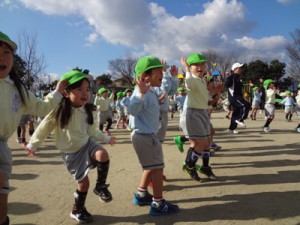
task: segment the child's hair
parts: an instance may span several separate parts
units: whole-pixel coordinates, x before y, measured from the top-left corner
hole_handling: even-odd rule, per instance
[[[25,106],[26,106],[26,102],[25,95],[29,96],[28,95],[28,91],[23,81],[21,80],[19,75],[17,71],[13,66],[10,72],[9,73],[9,78],[13,80],[19,94],[21,99],[22,104]],[[13,51],[14,52],[12,48],[9,45],[2,41],[0,41],[0,46],[4,46],[9,48],[12,52],[12,54],[14,54]]]
[[[69,98],[63,97],[60,103],[56,108],[54,111],[55,115],[55,119],[62,129],[66,127],[72,115],[73,107],[72,109],[71,100],[70,102]],[[86,122],[91,125],[92,125],[94,121],[93,118],[92,107],[88,104],[85,105],[85,110],[87,114],[87,120]],[[88,82],[90,81],[86,78],[83,79],[78,81],[70,85],[66,88],[66,91],[69,91],[79,87],[82,85],[83,80],[87,80]]]

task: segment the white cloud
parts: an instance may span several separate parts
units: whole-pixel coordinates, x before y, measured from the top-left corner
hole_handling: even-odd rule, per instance
[[[283,4],[290,4],[296,1],[294,0],[277,0],[278,3]]]
[[[156,3],[147,4],[145,0],[62,0],[58,1],[48,0],[19,0],[28,8],[41,11],[47,14],[67,16],[68,15],[80,15],[90,26],[91,34],[86,37],[88,44],[93,43],[100,38],[112,44],[120,44],[131,48],[136,51],[133,55],[148,54],[152,54],[170,60],[174,60],[178,59],[183,55],[187,55],[193,52],[201,52],[211,49],[223,51],[226,50],[242,52],[246,52],[249,57],[256,54],[262,57],[265,52],[273,52],[273,55],[282,54],[282,49],[285,42],[284,38],[279,36],[267,37],[256,39],[248,37],[257,24],[253,21],[249,21],[246,17],[245,9],[242,3],[236,0],[217,0],[209,1],[203,5],[203,10],[195,15],[185,16],[178,18],[167,12],[167,10]]]

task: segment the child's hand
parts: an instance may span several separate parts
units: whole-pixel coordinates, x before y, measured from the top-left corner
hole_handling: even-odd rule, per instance
[[[110,144],[113,146],[116,142],[116,138],[113,136],[111,136],[109,143]]]
[[[32,157],[36,155],[36,153],[35,152],[30,150],[31,149],[26,148],[25,150],[28,157]]]
[[[186,58],[185,57],[181,57],[181,62],[182,66],[186,69],[186,72],[190,72],[189,67],[186,61]]]
[[[69,83],[65,80],[60,81],[57,85],[56,88],[57,92],[58,90],[63,96],[64,91],[68,84]]]
[[[136,83],[139,88],[140,92],[140,93],[144,94],[149,90],[151,86],[149,82],[147,82],[148,78],[145,74],[146,73],[142,73],[142,75],[141,76],[136,78]]]
[[[162,64],[166,65],[163,67],[163,72],[166,72],[168,65],[167,67],[167,62],[164,60],[160,60]]]

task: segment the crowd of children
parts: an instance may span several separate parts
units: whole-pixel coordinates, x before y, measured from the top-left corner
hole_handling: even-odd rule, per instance
[[[185,84],[178,87],[178,70],[176,66],[169,67],[165,62],[154,56],[145,56],[138,59],[135,68],[135,88],[123,91],[110,91],[105,87],[99,88],[93,97],[92,86],[88,71],[74,70],[63,75],[54,92],[47,95],[44,100],[37,99],[25,86],[15,70],[13,64],[13,54],[18,46],[5,34],[0,31],[0,90],[3,101],[0,107],[2,114],[0,122],[0,224],[8,225],[7,207],[9,188],[9,179],[12,168],[12,160],[11,153],[6,143],[18,127],[18,141],[24,144],[28,156],[34,156],[37,149],[43,142],[50,132],[54,132],[55,147],[60,150],[65,167],[78,183],[74,195],[75,200],[69,217],[81,222],[93,222],[93,217],[88,211],[85,204],[90,184],[88,173],[93,168],[97,168],[97,180],[93,191],[101,201],[108,202],[112,200],[112,195],[108,189],[107,179],[110,163],[110,159],[106,149],[96,141],[114,145],[117,141],[111,134],[112,125],[114,121],[114,111],[118,112],[114,129],[125,128],[131,131],[130,136],[132,144],[142,169],[140,181],[133,199],[134,204],[141,206],[150,206],[149,214],[153,216],[169,215],[180,211],[179,207],[163,198],[163,172],[165,165],[162,147],[167,130],[169,111],[172,119],[177,111],[179,112],[179,126],[184,135],[175,136],[174,140],[180,152],[184,152],[183,144],[189,140],[190,145],[181,169],[187,173],[189,177],[196,181],[202,181],[199,175],[204,175],[213,180],[218,179],[210,165],[210,158],[214,151],[222,148],[213,142],[215,132],[210,116],[217,103],[222,102],[227,113],[226,118],[231,119],[229,131],[237,134],[237,125],[245,126],[244,121],[248,116],[249,111],[252,106],[251,119],[256,120],[257,111],[261,108],[262,98],[261,89],[254,86],[252,105],[242,97],[242,85],[239,78],[243,64],[235,63],[232,67],[233,74],[227,77],[225,84],[228,89],[228,98],[222,100],[220,95],[223,88],[222,82],[215,81],[212,76],[207,76],[206,57],[197,53],[181,58],[181,63],[185,71]],[[278,92],[272,79],[268,79],[263,82],[265,92],[264,107],[267,117],[263,129],[266,133],[270,131],[270,125],[275,116],[275,96]],[[281,103],[285,108],[286,120],[291,121],[294,110],[300,116],[300,86],[299,91],[295,100],[290,91],[285,92],[286,96]],[[31,120],[30,115],[42,116],[42,120],[35,130],[33,126],[29,126],[30,140],[28,144],[25,138],[25,125]],[[150,183],[152,184],[152,194],[147,190]],[[202,160],[201,165],[197,165],[198,159]],[[300,133],[300,123],[296,129]]]

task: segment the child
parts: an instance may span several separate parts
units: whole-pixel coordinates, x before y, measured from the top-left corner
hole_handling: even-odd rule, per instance
[[[99,128],[103,133],[103,128],[105,123],[108,122],[105,131],[106,134],[110,135],[110,133],[109,129],[111,128],[112,122],[112,118],[109,118],[109,108],[112,101],[113,103],[114,99],[114,95],[115,91],[114,90],[108,99],[108,90],[105,88],[103,87],[98,90],[98,95],[95,99],[94,101],[94,105],[97,107],[98,115]]]
[[[90,98],[90,83],[87,77],[82,73],[78,71],[72,71],[63,75],[62,79],[69,81],[63,99],[60,103],[51,113],[47,115],[37,128],[27,147],[28,156],[33,156],[37,148],[45,139],[50,132],[54,129],[56,147],[62,152],[62,158],[67,169],[77,182],[77,189],[74,194],[75,199],[75,203],[69,216],[79,222],[90,222],[93,220],[92,216],[85,207],[85,202],[90,182],[89,181],[88,173],[90,169],[97,167],[97,181],[93,192],[100,197],[98,198],[106,203],[112,200],[112,196],[107,187],[106,181],[109,168],[109,157],[107,151],[100,145],[94,141],[98,139],[114,145],[115,141],[114,137],[105,136],[102,132],[98,130],[94,118],[92,108],[87,104]]]
[[[127,127],[126,118],[124,110],[124,107],[122,103],[121,103],[123,99],[124,94],[122,93],[124,92],[118,92],[117,94],[117,98],[115,106],[118,114],[118,119],[115,126],[117,130],[118,128],[118,126],[121,121],[122,121],[123,125],[123,128],[126,128]]]
[[[186,97],[184,88],[183,87],[179,87],[177,90],[178,94],[175,98],[175,101],[177,105],[177,109],[181,115],[181,112],[182,114],[184,102]]]
[[[263,84],[266,91],[265,100],[265,110],[267,115],[267,119],[265,124],[263,128],[264,132],[269,132],[270,130],[269,126],[270,124],[273,120],[275,116],[275,98],[276,92],[278,95],[278,92],[275,87],[274,84],[274,80],[270,79],[266,79]]]
[[[293,113],[294,107],[296,104],[296,103],[292,96],[292,92],[288,90],[284,93],[286,93],[286,97],[282,100],[281,104],[284,105],[285,109],[284,108],[285,113],[286,117],[285,115],[287,121],[290,122],[291,122],[292,117]]]
[[[179,207],[168,202],[163,197],[163,174],[164,162],[161,142],[156,135],[158,131],[159,127],[160,106],[158,100],[157,94],[153,87],[161,87],[163,76],[162,69],[165,65],[161,63],[159,59],[153,56],[146,56],[139,59],[135,67],[136,81],[137,85],[131,97],[128,109],[131,115],[130,119],[133,130],[131,134],[131,139],[132,143],[143,169],[143,172],[137,193],[134,198],[134,203],[137,205],[150,205],[150,215],[155,216],[166,215],[179,212]],[[147,187],[152,179],[153,192],[153,196],[147,191]]]
[[[182,57],[181,62],[186,72],[186,86],[188,91],[187,94],[187,103],[186,126],[191,145],[187,153],[185,163],[182,169],[189,174],[191,178],[197,181],[201,180],[198,174],[195,166],[198,158],[202,158],[203,162],[200,172],[204,174],[211,179],[217,179],[209,165],[210,151],[211,133],[209,116],[207,112],[208,108],[208,101],[209,101],[206,83],[203,79],[203,76],[206,71],[206,58],[202,55],[196,53],[191,55],[186,59]],[[213,90],[218,92],[222,90],[219,86]],[[212,96],[216,95],[211,93]]]
[[[128,111],[128,107],[131,95],[132,95],[132,90],[130,89],[126,89],[124,92],[125,97],[122,99],[121,104],[123,105],[124,111],[126,118],[126,124],[128,124],[130,115]]]
[[[251,114],[250,116],[251,120],[256,120],[256,114],[258,109],[260,109],[261,100],[261,96],[262,96],[260,92],[259,93],[259,89],[258,87],[254,87],[253,90],[253,94],[252,109]]]
[[[12,160],[11,151],[7,145],[7,141],[14,133],[23,114],[30,114],[38,116],[43,116],[50,112],[59,102],[61,100],[63,91],[66,85],[65,81],[59,83],[54,92],[48,95],[45,101],[40,100],[32,93],[27,90],[26,87],[20,78],[13,64],[14,54],[18,46],[4,33],[0,32],[0,93],[1,99],[0,110],[1,114],[0,123],[0,170],[4,174],[4,178],[2,187],[0,190],[0,224],[9,225],[9,219],[7,215],[7,208],[9,188],[9,180],[12,169]]]

